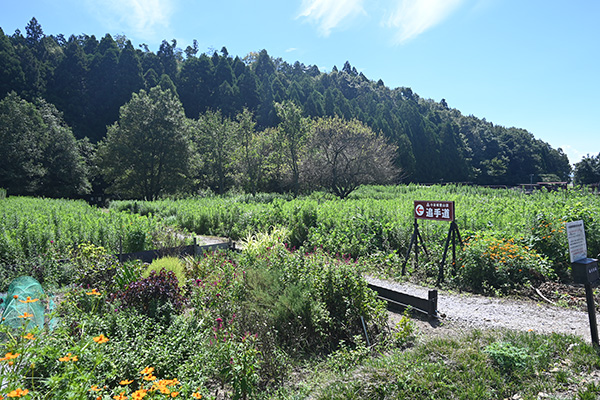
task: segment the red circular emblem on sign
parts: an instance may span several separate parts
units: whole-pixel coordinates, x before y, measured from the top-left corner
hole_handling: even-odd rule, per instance
[[[424,206],[420,204],[419,204],[415,207],[415,211],[418,216],[422,216],[424,214],[425,210]]]

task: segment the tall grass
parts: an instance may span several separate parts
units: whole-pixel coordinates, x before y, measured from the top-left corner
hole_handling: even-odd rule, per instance
[[[124,252],[142,250],[151,246],[151,234],[157,226],[156,220],[149,216],[143,216],[111,210],[106,211],[95,208],[82,201],[20,197],[10,197],[0,202],[0,260],[9,263],[49,253],[60,256],[66,255],[79,244],[89,242],[103,247],[116,254],[121,247]]]
[[[455,202],[457,224],[465,238],[477,232],[492,233],[503,238],[516,240],[545,254],[555,262],[564,262],[567,253],[566,240],[559,228],[566,221],[584,219],[590,257],[600,254],[600,199],[584,190],[539,191],[529,195],[515,190],[460,186],[420,186],[411,184],[399,186],[366,186],[357,191],[343,202],[325,193],[314,193],[309,196],[292,199],[275,196],[257,201],[248,196],[204,198],[147,202],[114,202],[111,207],[118,210],[137,209],[142,213],[159,215],[179,227],[200,234],[226,236],[235,240],[280,226],[290,230],[290,246],[322,247],[330,252],[348,254],[357,257],[380,251],[394,251],[404,254],[408,248],[413,229],[413,201],[418,200],[442,200]],[[422,235],[435,254],[441,252],[448,229],[447,223],[419,221]]]

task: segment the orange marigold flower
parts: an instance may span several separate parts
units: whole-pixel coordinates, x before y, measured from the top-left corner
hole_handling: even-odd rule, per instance
[[[202,397],[202,396],[199,392],[195,392],[191,394],[192,398],[197,399],[201,399]]]
[[[30,391],[27,389],[23,389],[19,388],[17,389],[12,391],[7,394],[7,397],[14,398],[18,398],[26,395]]]
[[[18,298],[18,295],[13,295],[13,298],[16,299]]]
[[[146,375],[143,379],[147,381],[153,381],[157,379],[157,377],[151,374],[150,375]]]
[[[120,385],[128,385],[132,383],[134,381],[132,380],[122,380],[121,382],[120,380]]]
[[[152,373],[154,370],[154,368],[152,367],[147,367],[143,369],[140,373],[140,374],[145,375],[152,374]]]
[[[33,340],[35,340],[36,339],[32,333],[28,333],[27,335],[23,336],[24,339]]]
[[[89,390],[90,391],[95,391],[97,392],[102,390],[100,387],[99,389],[97,385],[93,385]]]
[[[18,318],[29,318],[33,317],[33,314],[26,312],[24,312],[23,315],[19,315]]]
[[[96,288],[93,288],[91,292],[86,292],[86,295],[91,296],[91,295],[100,296],[101,294],[102,293],[98,292]]]
[[[147,395],[147,390],[145,389],[140,389],[132,393],[132,399],[135,400],[140,400]]]
[[[171,392],[171,395],[169,395],[173,398],[178,396],[179,394],[179,392]]]
[[[21,353],[16,353],[14,354],[11,352],[8,353],[7,352],[3,358],[0,358],[0,361],[4,361],[11,360],[17,358],[20,354]]]
[[[72,362],[78,361],[78,356],[73,356],[72,353],[68,353],[66,356],[59,358],[59,361],[63,362],[67,362],[74,361]]]
[[[19,302],[24,303],[33,303],[39,301],[39,299],[35,298],[37,299],[31,299],[31,297],[29,296],[27,296],[26,300],[19,300]]]
[[[113,396],[113,399],[118,400],[125,400],[129,397],[126,396],[124,391],[122,392],[118,395]]]
[[[93,338],[93,340],[97,343],[101,343],[99,344],[105,343],[109,341],[109,339],[102,334],[101,334],[98,336]]]

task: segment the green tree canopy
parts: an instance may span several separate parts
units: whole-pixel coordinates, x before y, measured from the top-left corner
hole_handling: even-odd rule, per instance
[[[22,99],[12,92],[0,102],[0,172],[0,187],[6,188],[11,194],[27,195],[36,194],[55,197],[69,197],[89,192],[88,170],[79,152],[79,147],[70,129],[64,122],[60,114],[53,105],[41,100],[34,104]]]
[[[190,138],[190,123],[185,117],[182,105],[175,95],[169,90],[163,90],[159,87],[154,87],[147,92],[143,90],[134,94],[131,100],[121,107],[119,121],[109,127],[106,139],[99,144],[98,153],[100,167],[105,180],[110,185],[108,191],[132,198],[154,199],[161,195],[167,195],[187,190],[189,186],[192,169],[192,158]]]
[[[574,164],[574,179],[575,183],[583,185],[594,184],[600,184],[600,153],[596,156],[591,156],[588,154],[585,158],[584,156],[580,162]]]

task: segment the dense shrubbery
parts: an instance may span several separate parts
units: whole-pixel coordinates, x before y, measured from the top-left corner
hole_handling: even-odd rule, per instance
[[[477,292],[493,293],[495,291],[501,291],[508,292],[522,287],[526,283],[546,280],[553,277],[553,272],[547,259],[525,245],[517,243],[512,239],[507,240],[489,235],[474,235],[466,240],[460,257],[457,261],[458,265],[454,277],[454,281],[460,288]]]
[[[256,237],[248,239],[248,252],[238,254],[219,252],[182,260],[187,284],[180,285],[173,272],[162,269],[142,279],[140,266],[133,264],[138,279],[121,286],[116,281],[127,266],[116,264],[107,269],[103,262],[105,255],[101,248],[90,245],[80,247],[75,262],[80,265],[74,273],[83,285],[96,279],[94,287],[75,287],[67,290],[58,311],[60,323],[54,331],[34,331],[28,343],[13,335],[16,340],[3,343],[4,353],[27,355],[28,363],[21,363],[4,378],[7,391],[28,390],[31,395],[81,399],[93,388],[99,388],[101,396],[133,395],[136,390],[148,390],[162,379],[177,379],[181,381],[167,389],[189,397],[193,393],[209,398],[223,392],[232,398],[246,398],[260,389],[277,387],[286,379],[290,365],[304,356],[319,357],[339,349],[334,358],[356,348],[368,353],[360,318],[366,319],[370,341],[380,347],[387,318],[385,307],[368,288],[356,265],[348,260],[339,260],[320,250],[310,254],[287,249],[278,239],[281,232],[276,230],[259,241]],[[141,374],[148,366],[154,367],[156,377],[144,381],[149,375]],[[157,399],[170,392],[165,391],[153,393]]]

